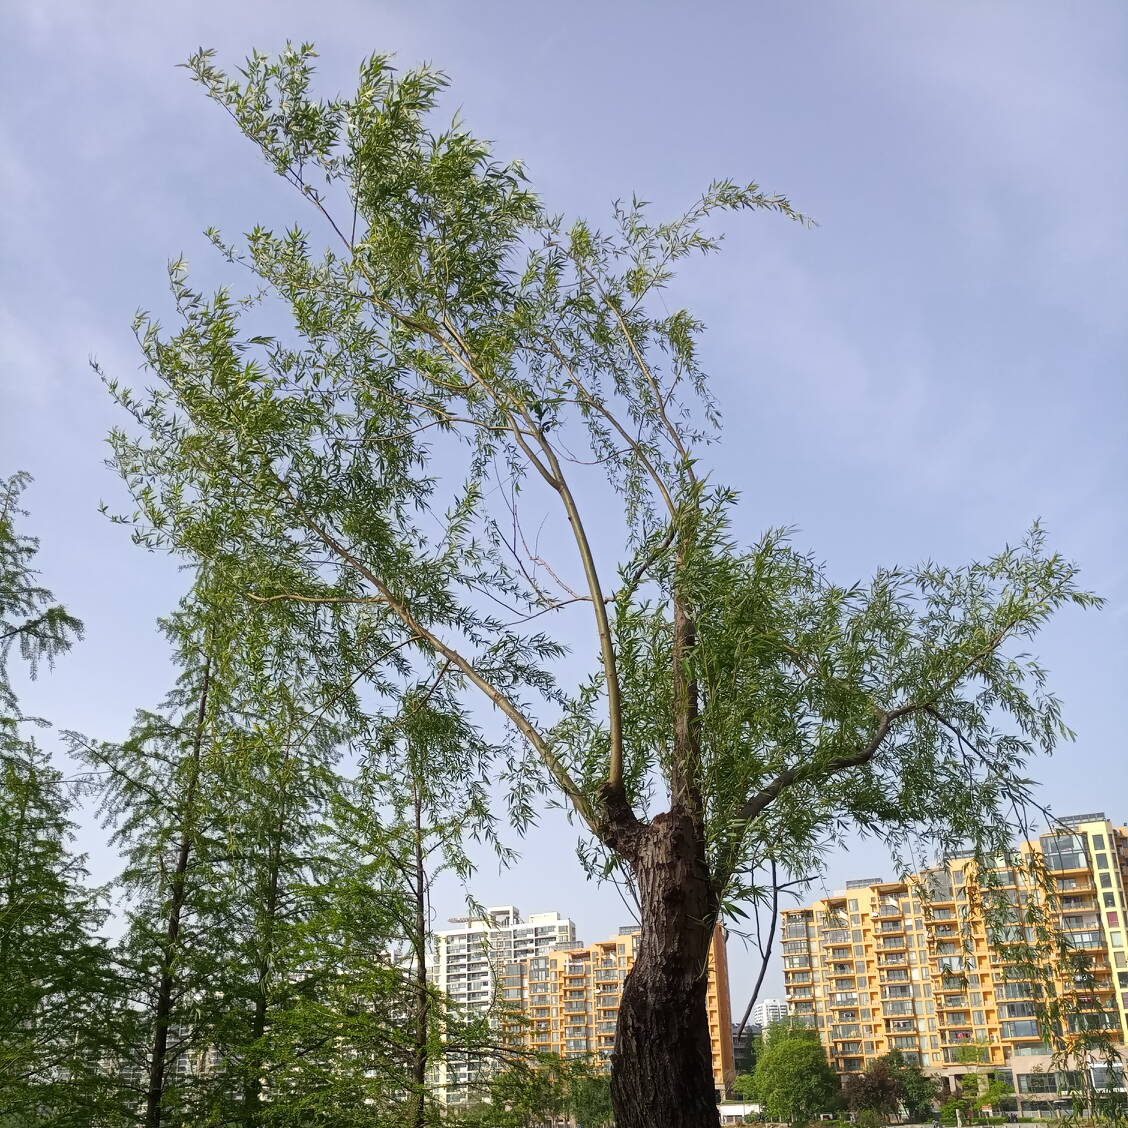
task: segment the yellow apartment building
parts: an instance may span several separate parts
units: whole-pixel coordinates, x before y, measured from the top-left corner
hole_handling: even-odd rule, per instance
[[[1077,1086],[1075,1071],[1086,1067],[1095,1078],[1104,1067],[1095,1060],[1074,1061],[1074,1072],[1062,1072],[1036,1016],[1037,986],[1019,980],[990,943],[980,901],[978,871],[971,857],[953,857],[945,866],[891,882],[870,878],[847,882],[846,889],[804,907],[782,911],[779,942],[790,1011],[815,1025],[833,1066],[842,1074],[860,1071],[875,1058],[896,1049],[932,1072],[953,1078],[967,1072],[972,1057],[1009,1074],[1024,1107],[1061,1103]],[[1101,812],[1061,819],[1058,828],[1018,847],[1024,855],[1039,854],[1056,892],[1052,899],[1032,890],[1018,867],[992,870],[1001,897],[1017,907],[1036,897],[1072,946],[1091,958],[1089,974],[1068,982],[1059,977],[1057,990],[1098,1013],[1095,1018],[1114,1043],[1128,1043],[1128,959],[1125,892],[1128,885],[1128,829],[1114,826]],[[1016,908],[1014,928],[1022,927]]]
[[[638,926],[622,927],[616,936],[591,944],[558,944],[554,951],[511,961],[501,969],[502,998],[505,1005],[520,1010],[529,1018],[525,1036],[532,1048],[566,1057],[589,1056],[608,1061],[614,1048],[617,1013],[625,978],[635,961],[639,940]],[[708,970],[707,1002],[715,1087],[722,1096],[735,1078],[726,949],[723,934],[718,926],[712,942]]]

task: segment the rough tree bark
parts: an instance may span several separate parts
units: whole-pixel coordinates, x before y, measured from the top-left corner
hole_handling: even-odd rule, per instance
[[[612,1095],[618,1128],[716,1128],[718,1121],[706,1003],[708,958],[717,907],[694,818],[674,809],[657,816],[650,825],[638,827],[626,849],[637,885],[641,912],[641,940],[637,960],[626,981],[618,1015],[616,1047],[612,1067]]]

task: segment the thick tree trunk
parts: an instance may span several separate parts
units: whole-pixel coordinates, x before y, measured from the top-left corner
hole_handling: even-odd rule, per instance
[[[705,861],[703,843],[692,816],[676,810],[657,816],[650,826],[639,827],[630,852],[642,913],[641,942],[637,960],[625,984],[619,1012],[611,1081],[616,1128],[717,1128],[719,1121],[714,1085],[706,1004],[708,955],[717,909]]]

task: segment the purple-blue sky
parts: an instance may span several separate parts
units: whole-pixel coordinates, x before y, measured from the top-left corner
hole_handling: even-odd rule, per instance
[[[812,231],[764,215],[732,221],[724,254],[685,272],[676,294],[710,324],[705,351],[728,422],[716,472],[743,490],[742,533],[792,523],[842,580],[865,576],[878,564],[933,558],[954,563],[991,552],[1039,517],[1110,605],[1101,613],[1063,615],[1039,645],[1079,741],[1035,770],[1055,811],[1105,809],[1116,820],[1128,819],[1128,791],[1120,708],[1126,682],[1126,299],[1128,295],[1128,8],[1120,1],[956,0],[795,3],[456,2],[353,0],[163,3],[18,0],[6,6],[0,154],[4,207],[0,269],[0,474],[27,468],[37,480],[28,494],[46,582],[88,623],[88,639],[25,693],[26,708],[105,739],[122,734],[135,708],[155,703],[169,685],[165,650],[151,626],[182,588],[171,562],[137,549],[96,510],[122,494],[102,462],[113,411],[85,363],[92,353],[118,378],[139,374],[128,322],[137,306],[165,309],[164,263],[182,251],[207,274],[213,266],[201,229],[306,217],[176,64],[202,44],[233,65],[252,47],[275,51],[287,38],[318,43],[324,91],[346,89],[362,54],[394,51],[403,65],[429,59],[453,78],[450,104],[505,157],[521,157],[552,208],[602,219],[610,199],[636,192],[664,208],[684,204],[716,175],[758,180],[818,219]],[[586,939],[611,932],[625,914],[614,892],[584,886],[568,834],[552,819],[523,844],[523,862],[501,877],[487,864],[474,890],[483,901],[572,914]],[[865,843],[832,860],[826,884],[891,870],[879,844]],[[734,1008],[754,977],[754,961],[733,943]],[[81,834],[100,878],[114,869],[93,823]]]

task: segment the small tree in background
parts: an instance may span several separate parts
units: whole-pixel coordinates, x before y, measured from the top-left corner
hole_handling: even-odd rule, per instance
[[[884,1117],[896,1113],[901,1103],[903,1091],[899,1079],[888,1061],[878,1059],[873,1062],[861,1073],[850,1075],[843,1088],[844,1098],[849,1109],[854,1112],[869,1111]]]
[[[757,1061],[754,1076],[754,1099],[760,1103],[766,1116],[770,1119],[786,1121],[792,1124],[804,1124],[820,1113],[831,1111],[841,1100],[839,1079],[830,1066],[817,1032],[807,1027],[780,1023],[772,1026],[765,1034],[764,1048]]]
[[[935,1099],[939,1090],[939,1084],[935,1079],[925,1074],[920,1065],[906,1060],[905,1056],[899,1051],[895,1050],[877,1060],[887,1064],[896,1080],[899,1090],[899,1099],[909,1120],[916,1121],[928,1119],[933,1113]]]

